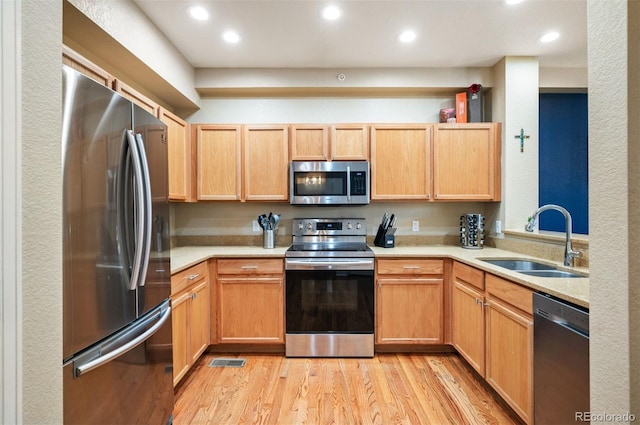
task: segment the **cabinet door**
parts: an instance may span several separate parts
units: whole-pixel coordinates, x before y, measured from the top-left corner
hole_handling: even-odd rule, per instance
[[[486,377],[487,381],[526,423],[533,423],[533,322],[532,318],[507,305],[502,303],[495,299],[489,298],[486,313]]]
[[[376,290],[376,344],[437,344],[443,342],[443,280],[439,278],[378,278]]]
[[[407,200],[430,199],[431,189],[431,125],[372,125],[371,130],[371,200]]]
[[[189,140],[189,126],[185,121],[163,108],[159,109],[159,118],[167,127],[169,190],[169,199],[173,201],[187,201],[191,199],[190,188],[190,174],[191,152]]]
[[[186,373],[190,365],[189,361],[190,357],[188,353],[189,348],[188,329],[188,301],[190,297],[190,293],[186,291],[172,298],[172,332],[173,354],[173,381],[175,386]]]
[[[210,332],[209,325],[209,282],[206,278],[203,282],[197,285],[190,291],[189,310],[190,315],[189,320],[189,330],[190,336],[189,340],[190,348],[189,352],[190,356],[190,364],[194,364],[200,356],[207,348],[209,344],[209,336]]]
[[[367,130],[367,126],[362,124],[336,124],[331,126],[331,160],[369,160],[369,140]]]
[[[500,200],[500,183],[501,179],[500,168],[500,125],[493,123],[480,123],[478,124],[440,124],[435,126],[433,149],[433,165],[434,196],[436,200],[473,200],[496,201]]]
[[[329,128],[325,125],[291,125],[291,160],[307,160],[311,161],[315,160],[322,161],[328,159],[329,151]]]
[[[457,350],[481,376],[485,377],[485,331],[484,308],[484,294],[473,287],[466,284],[462,281],[454,276],[452,292],[452,344]]]
[[[220,343],[284,343],[284,311],[283,278],[218,278],[217,282],[218,290],[218,338]]]
[[[196,129],[197,161],[197,200],[241,200],[241,140],[242,135],[240,126],[208,125],[197,125]]]
[[[90,78],[111,89],[113,89],[114,77],[104,70],[78,53],[63,44],[62,59],[63,64],[72,68]]]
[[[288,177],[289,173],[288,152],[288,126],[245,126],[243,139],[244,147],[243,173],[244,183],[244,200],[269,201],[277,200],[284,201],[288,200]]]
[[[119,80],[115,80],[114,86],[114,90],[124,97],[128,99],[132,102],[136,104],[151,114],[155,117],[159,116],[158,115],[159,105],[127,84]]]

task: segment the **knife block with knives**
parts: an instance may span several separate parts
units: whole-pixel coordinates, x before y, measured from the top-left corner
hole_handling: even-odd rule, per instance
[[[395,224],[397,219],[394,213],[389,217],[387,213],[385,213],[380,224],[376,235],[374,241],[374,245],[380,247],[387,248],[391,248],[395,246],[395,239],[394,235],[396,231]]]

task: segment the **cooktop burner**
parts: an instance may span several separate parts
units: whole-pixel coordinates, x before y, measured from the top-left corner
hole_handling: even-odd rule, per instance
[[[366,224],[364,218],[338,218],[322,219],[316,218],[310,219],[293,219],[293,238],[292,245],[285,254],[286,257],[373,257],[373,251],[366,245]]]

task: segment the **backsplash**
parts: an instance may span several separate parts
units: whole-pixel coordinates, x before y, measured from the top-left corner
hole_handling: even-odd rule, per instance
[[[202,202],[198,203],[173,204],[171,246],[262,246],[262,231],[253,231],[253,223],[259,215],[271,212],[282,214],[276,233],[276,247],[285,247],[291,244],[292,219],[308,217],[340,217],[365,218],[367,225],[367,241],[372,245],[378,225],[385,211],[398,217],[395,246],[440,245],[460,245],[460,215],[467,213],[489,214],[493,204],[477,203],[377,202],[365,206],[353,207],[317,207],[295,206],[283,202],[265,203],[243,202]],[[485,245],[554,261],[562,261],[564,253],[564,243],[535,240],[509,235],[499,237],[486,233]],[[589,267],[589,249],[587,241],[576,240],[573,246],[584,254],[575,260],[575,266]],[[413,220],[418,220],[420,229],[417,233],[412,230]]]
[[[172,224],[173,246],[201,245],[237,245],[258,246],[262,245],[262,231],[253,231],[253,223],[260,214],[272,212],[281,214],[281,219],[276,232],[276,246],[287,246],[291,243],[292,219],[299,218],[325,217],[330,218],[365,218],[367,225],[367,237],[372,242],[384,212],[393,213],[397,216],[396,246],[425,245],[459,245],[459,224],[460,216],[465,213],[485,213],[486,204],[478,203],[375,202],[368,205],[355,207],[339,207],[293,206],[287,203],[219,202],[201,202],[192,204],[174,204],[174,217]],[[412,221],[419,221],[419,232],[412,231]]]

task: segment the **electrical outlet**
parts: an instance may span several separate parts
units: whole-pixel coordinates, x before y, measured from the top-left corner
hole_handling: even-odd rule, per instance
[[[502,227],[501,222],[500,220],[496,220],[495,225],[495,230],[496,234],[502,233]]]
[[[261,231],[261,229],[257,220],[253,220],[252,224],[253,224],[252,230],[255,232],[257,232]]]
[[[417,232],[419,231],[419,221],[415,220],[413,221],[412,222],[412,231]]]

